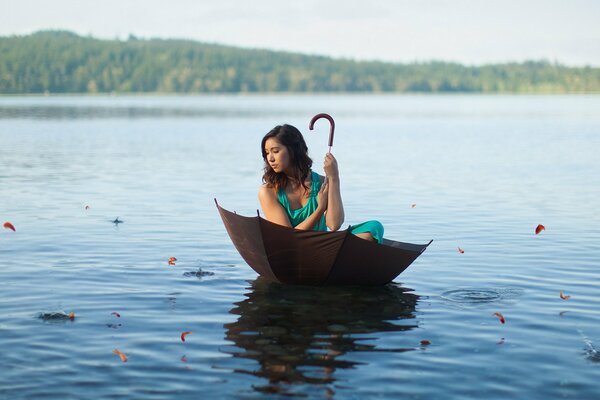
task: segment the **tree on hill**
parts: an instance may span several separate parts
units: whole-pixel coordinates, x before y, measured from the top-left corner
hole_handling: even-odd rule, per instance
[[[259,92],[440,92],[515,93],[587,93],[600,91],[600,68],[584,67],[568,67],[545,61],[536,61],[468,67],[454,63],[437,62],[402,64],[379,62],[359,62],[351,60],[256,49],[246,49],[187,40],[139,39],[132,35],[126,40],[102,40],[82,36],[66,31],[42,31],[26,36],[0,37],[0,93],[87,93],[110,92],[220,93]]]

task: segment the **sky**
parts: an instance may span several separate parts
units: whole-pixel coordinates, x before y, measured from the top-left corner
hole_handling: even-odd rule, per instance
[[[361,60],[376,60],[407,63],[437,60],[473,65],[543,59],[568,65],[579,66],[585,65],[600,66],[600,1],[596,0],[390,0],[306,0],[296,1],[274,0],[169,0],[104,0],[100,2],[87,0],[0,0],[0,36],[22,35],[45,29],[62,29],[100,38],[125,39],[131,34],[141,38],[179,38],[251,48],[262,48]]]

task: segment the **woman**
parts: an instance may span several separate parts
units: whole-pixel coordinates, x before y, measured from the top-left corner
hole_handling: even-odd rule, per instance
[[[340,183],[337,162],[331,152],[325,155],[324,164],[325,178],[311,170],[313,161],[308,155],[308,149],[301,133],[297,128],[287,124],[277,126],[264,136],[261,143],[261,151],[265,162],[263,179],[263,184],[259,191],[259,198],[263,212],[267,220],[285,226],[305,230],[327,231],[327,227],[333,231],[340,229],[344,220],[344,211],[340,191]],[[382,243],[384,229],[379,221],[368,221],[352,227],[350,232],[361,238]]]

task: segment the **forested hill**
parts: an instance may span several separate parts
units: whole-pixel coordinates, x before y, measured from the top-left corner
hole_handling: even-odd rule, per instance
[[[454,63],[437,62],[402,64],[378,62],[364,62],[292,53],[253,49],[247,49],[182,40],[141,40],[131,36],[128,40],[101,40],[64,31],[43,31],[26,36],[0,37],[0,93],[49,93],[146,92],[177,93],[293,92],[467,92],[494,93],[600,93],[600,67],[568,67],[543,61],[537,61],[469,67]]]

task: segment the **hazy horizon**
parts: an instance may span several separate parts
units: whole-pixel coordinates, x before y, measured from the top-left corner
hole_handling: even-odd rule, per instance
[[[187,0],[180,0],[167,5],[155,0],[132,0],[122,4],[114,0],[108,0],[98,7],[71,0],[58,0],[50,4],[37,0],[24,0],[18,3],[7,3],[0,17],[0,36],[24,35],[43,30],[68,30],[83,36],[91,36],[101,39],[127,39],[131,34],[139,38],[183,39],[246,48],[263,49],[366,61],[378,61],[400,63],[439,61],[459,63],[465,65],[479,65],[544,60],[570,66],[600,66],[600,26],[595,21],[600,12],[600,3],[589,0],[575,0],[568,3],[557,0],[520,2],[508,0],[501,4],[468,0],[432,0],[426,3],[384,0],[364,7],[362,2],[333,0],[321,1],[312,0],[298,4],[282,4],[272,0],[260,0],[251,4],[232,0],[223,0],[218,3],[203,4]]]

